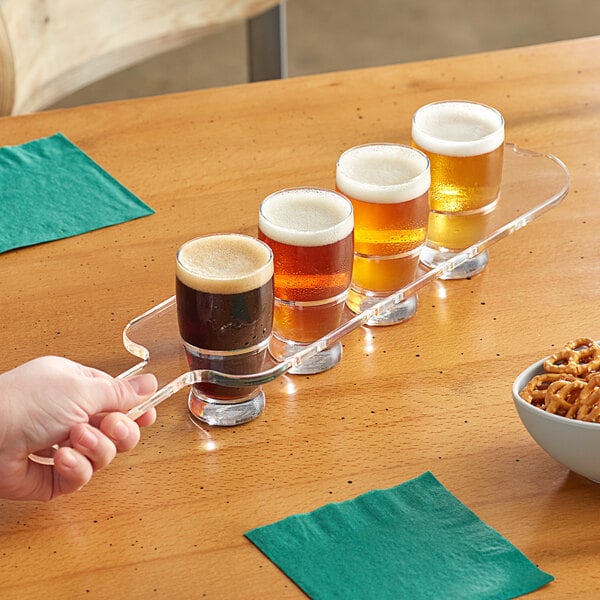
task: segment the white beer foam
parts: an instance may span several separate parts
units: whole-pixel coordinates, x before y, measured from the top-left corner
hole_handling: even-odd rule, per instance
[[[383,144],[369,144],[352,148],[344,152],[339,158],[336,173],[336,181],[337,189],[352,198],[372,203],[397,203],[411,200],[420,196],[427,192],[430,186],[430,171],[427,157],[415,149],[402,145],[381,143]]]
[[[272,240],[290,245],[315,247],[331,244],[343,239],[352,233],[354,224],[352,204],[345,197],[331,190],[312,188],[292,188],[271,194],[262,202],[259,213],[259,229]]]
[[[273,264],[271,251],[267,245],[252,237],[239,234],[216,234],[200,237],[186,242],[179,250],[177,256],[176,274],[178,279],[190,288],[206,293],[229,294],[241,293],[261,287],[273,276]]]
[[[504,121],[502,115],[494,109],[484,105],[463,101],[446,101],[426,105],[417,110],[413,118],[412,129],[412,139],[420,148],[428,152],[450,156],[474,156],[491,152],[504,143]]]

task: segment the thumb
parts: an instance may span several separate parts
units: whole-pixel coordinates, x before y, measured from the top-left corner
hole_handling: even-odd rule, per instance
[[[147,374],[136,375],[121,379],[108,377],[106,378],[102,377],[102,386],[96,389],[97,393],[93,394],[93,398],[91,398],[95,405],[89,414],[94,414],[102,412],[125,412],[147,399],[155,392],[158,386],[156,377],[152,374],[146,373]]]
[[[150,396],[156,392],[158,386],[156,377],[152,374],[144,374],[140,375],[136,375],[128,377],[124,380],[130,385],[134,392],[139,398],[137,399],[144,399]]]

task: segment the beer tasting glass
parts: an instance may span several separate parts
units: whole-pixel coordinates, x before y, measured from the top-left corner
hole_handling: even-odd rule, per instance
[[[421,256],[422,262],[429,267],[436,267],[477,242],[484,236],[486,223],[498,200],[502,174],[504,141],[504,121],[502,115],[495,109],[479,103],[464,101],[443,101],[426,105],[417,110],[412,119],[412,144],[429,156],[431,167],[430,212],[427,241]],[[484,251],[463,263],[442,277],[446,279],[466,278],[482,271],[488,263],[488,252]]]
[[[336,328],[340,323],[351,278],[353,254],[353,208],[348,199],[333,190],[305,187],[282,190],[269,195],[262,201],[259,211],[259,238],[271,247],[274,257],[274,322],[270,352],[275,359],[280,361],[296,353]],[[289,372],[296,374],[311,374],[321,372],[334,366],[341,359],[342,347],[340,341],[291,368]]]
[[[196,238],[183,244],[176,254],[176,300],[179,329],[190,370],[208,369],[236,375],[257,373],[261,371],[271,337],[273,306],[273,256],[270,247],[251,237],[237,234],[216,234]],[[219,385],[207,381],[194,384],[188,398],[188,409],[195,419],[211,425],[236,425],[252,420],[262,412],[265,404],[265,396],[260,386],[244,386],[234,387]]]
[[[347,301],[348,308],[356,313],[363,312],[414,280],[421,250],[426,238],[429,207],[428,196],[430,181],[429,160],[425,154],[406,145],[377,143],[357,146],[345,151],[338,160],[336,172],[336,188],[352,201],[354,209],[354,254],[352,282]],[[389,325],[401,322],[413,316],[417,307],[417,295],[412,295],[388,311],[369,318],[368,325]]]

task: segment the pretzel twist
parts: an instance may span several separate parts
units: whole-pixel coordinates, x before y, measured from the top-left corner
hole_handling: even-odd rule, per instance
[[[542,408],[546,407],[545,400],[546,394],[549,387],[552,383],[559,381],[573,381],[576,379],[573,375],[562,373],[545,373],[533,377],[521,392],[521,397],[530,403]]]
[[[591,372],[598,372],[600,369],[600,347],[594,346],[592,347],[584,347],[579,350],[575,350],[566,348],[550,356],[544,363],[544,369],[550,373],[567,373],[576,376],[580,376],[585,375]]]
[[[559,380],[551,384],[546,391],[545,403],[547,412],[560,415],[569,418],[574,418],[580,406],[580,394],[586,383],[580,380],[570,381]]]
[[[590,338],[581,337],[566,343],[562,349],[549,357],[543,363],[544,373],[534,376],[520,392],[521,397],[529,403],[550,413],[573,419],[600,423],[600,345]]]

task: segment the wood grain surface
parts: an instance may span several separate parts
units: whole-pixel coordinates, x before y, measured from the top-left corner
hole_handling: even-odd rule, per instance
[[[411,114],[422,104],[439,99],[465,98],[493,105],[505,115],[507,140],[533,150],[557,155],[573,175],[570,194],[557,208],[491,248],[488,270],[474,279],[432,284],[420,293],[417,316],[401,326],[356,330],[344,339],[344,359],[334,370],[315,376],[283,376],[266,385],[267,407],[260,419],[241,427],[201,431],[188,420],[184,391],[160,405],[158,420],[135,450],[119,457],[78,494],[45,504],[0,501],[0,597],[4,600],[34,598],[301,598],[303,593],[242,536],[249,529],[373,489],[393,486],[429,470],[456,496],[557,580],[531,597],[592,598],[600,591],[598,570],[600,486],[570,472],[539,448],[521,424],[511,400],[511,382],[526,366],[576,336],[600,337],[600,206],[598,199],[600,156],[600,37],[497,52],[217,89],[0,119],[0,143],[9,146],[61,131],[155,209],[156,215],[72,238],[10,252],[0,256],[2,371],[41,354],[60,354],[118,375],[136,362],[122,347],[121,334],[127,321],[174,293],[174,252],[183,241],[203,233],[234,231],[256,234],[258,202],[275,189],[299,185],[334,186],[335,159],[348,146],[371,141],[409,142]]]

